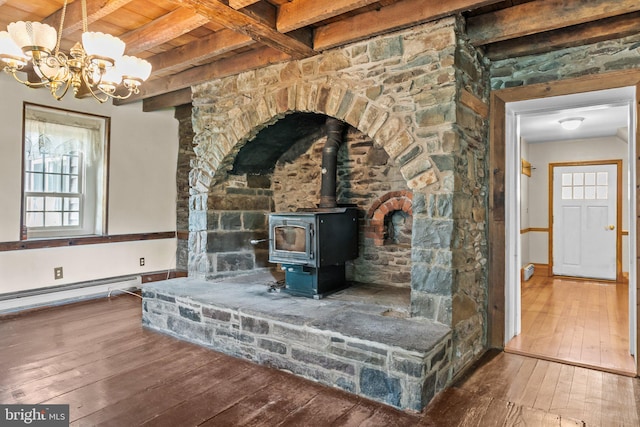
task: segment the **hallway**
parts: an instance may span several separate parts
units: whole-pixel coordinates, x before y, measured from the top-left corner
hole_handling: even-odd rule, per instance
[[[629,355],[628,311],[628,285],[621,283],[606,283],[584,280],[575,280],[564,278],[534,276],[522,284],[522,332],[506,344],[505,351],[518,354],[527,355],[554,361],[559,361],[625,375],[635,376],[635,365],[633,357]]]

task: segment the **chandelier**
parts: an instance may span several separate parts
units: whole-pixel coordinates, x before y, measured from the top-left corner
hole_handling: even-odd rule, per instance
[[[151,64],[147,61],[136,57],[123,55],[126,44],[118,38],[108,34],[87,31],[87,17],[86,0],[81,0],[83,29],[82,36],[82,43],[77,43],[70,49],[69,56],[59,50],[67,5],[65,0],[61,14],[60,26],[58,32],[51,26],[38,22],[14,22],[8,25],[7,31],[0,31],[0,66],[19,82],[31,88],[48,87],[53,97],[57,100],[62,99],[71,87],[76,98],[84,96],[87,92],[102,104],[111,98],[124,99],[139,93],[139,86],[150,76]],[[23,80],[18,76],[17,72],[27,72],[27,78]],[[29,78],[30,67],[37,77]]]

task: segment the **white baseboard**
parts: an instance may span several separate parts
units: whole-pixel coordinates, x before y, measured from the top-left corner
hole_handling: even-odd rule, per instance
[[[62,287],[50,290],[43,289],[36,292],[32,292],[16,293],[9,296],[5,295],[0,301],[0,314],[6,314],[40,307],[60,305],[90,299],[105,297],[127,291],[139,289],[142,281],[140,276],[122,278],[109,281],[92,282],[88,283],[84,286],[76,284],[69,286],[69,290]]]

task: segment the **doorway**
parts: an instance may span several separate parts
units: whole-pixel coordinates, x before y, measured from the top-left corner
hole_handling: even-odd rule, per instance
[[[506,91],[493,99],[492,110],[492,155],[504,156],[504,175],[500,177],[498,163],[492,157],[492,169],[494,173],[492,224],[492,236],[502,225],[506,243],[502,246],[504,287],[502,295],[504,312],[500,312],[500,305],[496,304],[500,297],[500,291],[490,287],[492,304],[490,337],[493,345],[502,346],[522,333],[523,294],[529,290],[521,283],[520,274],[524,256],[521,241],[523,228],[533,230],[538,242],[546,240],[550,242],[545,252],[549,254],[549,258],[539,264],[547,264],[549,278],[543,286],[551,288],[557,284],[553,275],[552,238],[548,237],[552,231],[551,221],[545,226],[521,227],[523,220],[519,204],[521,198],[520,185],[521,146],[513,141],[519,141],[524,127],[523,120],[527,114],[534,115],[546,114],[552,111],[565,111],[577,108],[587,108],[593,110],[617,105],[625,108],[628,126],[628,158],[635,158],[635,133],[636,111],[634,107],[635,86],[571,95],[572,87],[566,82],[557,82],[556,92],[563,99],[537,98],[531,94],[541,93],[531,88],[520,88],[520,94],[515,90]],[[629,275],[629,283],[625,288],[628,293],[628,309],[628,354],[636,354],[637,319],[635,315],[636,304],[635,223],[630,221],[624,247],[627,258],[625,265]],[[623,175],[630,179],[624,184],[629,188],[635,188],[635,163],[623,167]],[[635,192],[628,192],[628,202],[625,215],[634,219]],[[504,193],[504,211],[495,208],[500,192],[500,182]],[[573,281],[573,292],[580,292],[580,282]],[[504,321],[502,332],[498,331],[500,318]],[[491,252],[496,256],[498,247],[494,245]],[[498,142],[500,138],[504,138],[502,148]],[[493,261],[494,274],[495,270],[499,263]],[[504,113],[501,120],[494,115]],[[619,229],[619,224],[609,224]],[[536,164],[531,162],[535,170]],[[497,342],[501,337],[502,343]]]
[[[597,280],[622,281],[621,266],[621,235],[620,230],[623,194],[622,181],[622,159],[613,161],[580,162],[549,165],[551,195],[549,196],[552,221],[550,221],[550,269],[553,276],[579,277]]]

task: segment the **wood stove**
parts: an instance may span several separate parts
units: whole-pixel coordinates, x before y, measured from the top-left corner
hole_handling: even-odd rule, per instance
[[[269,215],[269,262],[281,264],[285,274],[286,291],[295,295],[318,298],[346,287],[345,270],[345,262],[358,257],[358,222],[357,209],[338,207],[336,208],[321,208],[290,213],[275,213]]]

